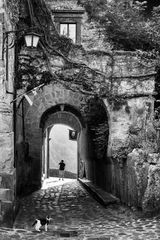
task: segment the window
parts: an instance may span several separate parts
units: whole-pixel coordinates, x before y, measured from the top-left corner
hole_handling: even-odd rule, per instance
[[[72,39],[75,44],[76,42],[76,24],[74,23],[60,23],[60,34],[66,36],[71,39]]]
[[[61,34],[59,35],[64,35],[73,40],[73,43],[77,44],[81,44],[81,22],[84,11],[83,9],[77,10],[69,10],[64,9],[60,10],[57,9],[52,11],[56,28],[57,28],[57,31]]]

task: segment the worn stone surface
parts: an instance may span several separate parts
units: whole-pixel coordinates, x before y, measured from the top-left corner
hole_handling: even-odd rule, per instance
[[[154,165],[158,164],[159,166],[160,162],[160,157],[159,153],[149,153],[148,155],[147,162],[150,164],[154,164]]]
[[[160,187],[159,189],[160,183],[160,165],[150,165],[148,175],[148,182],[146,190],[144,195],[143,202],[143,209],[145,212],[152,213],[158,213],[156,212],[160,211]]]
[[[112,190],[116,196],[118,196],[123,203],[127,203],[128,206],[133,206],[137,207],[142,208],[142,200],[144,196],[144,193],[146,189],[148,180],[148,172],[149,164],[150,163],[146,162],[146,157],[144,151],[140,149],[135,149],[129,154],[128,155],[127,160],[117,162],[119,161],[114,160],[113,163],[112,177],[113,179],[114,185],[112,185]]]
[[[130,162],[127,167],[123,169],[123,162],[120,167],[117,157],[116,167],[110,167],[114,171],[112,175],[109,167],[106,163],[115,151],[119,152],[119,150],[129,135],[129,127],[133,124],[144,127],[147,121],[147,118],[153,114],[153,106],[154,100],[150,97],[153,93],[154,89],[154,69],[150,68],[142,67],[134,53],[121,51],[122,52],[106,52],[101,50],[106,50],[102,43],[103,36],[98,35],[94,24],[89,25],[86,21],[87,17],[85,13],[82,22],[82,43],[87,51],[80,48],[73,47],[69,54],[69,58],[74,61],[84,63],[89,67],[102,72],[106,79],[108,94],[109,96],[111,85],[109,81],[112,73],[114,78],[112,89],[114,93],[120,96],[124,94],[127,101],[121,102],[109,103],[107,95],[104,102],[109,121],[109,131],[108,154],[107,158],[99,164],[94,165],[96,172],[92,173],[93,167],[92,161],[86,163],[86,173],[90,172],[96,182],[104,188],[113,187],[113,192],[120,195],[124,202],[135,203],[141,207],[141,201],[146,184],[147,165],[138,162],[140,158],[134,164],[134,157],[130,159]],[[17,141],[19,145],[17,154],[19,159],[19,163],[23,163],[24,166],[18,165],[17,179],[22,179],[24,170],[26,170],[24,176],[25,182],[37,182],[40,186],[41,180],[41,168],[42,164],[41,153],[41,148],[43,139],[40,127],[40,122],[42,115],[44,115],[54,107],[58,107],[61,104],[65,104],[81,113],[80,109],[85,102],[83,94],[79,93],[75,93],[66,89],[62,85],[53,83],[43,87],[35,97],[30,95],[34,105],[30,106],[25,102],[25,125],[24,130],[21,117],[22,111],[18,112],[17,120]],[[10,171],[13,166],[13,142],[11,143],[2,136],[1,144],[2,148],[2,162],[0,171],[5,172]],[[51,9],[77,9],[82,8],[77,5],[77,1],[54,1],[46,0]],[[9,78],[7,83],[2,84],[5,91],[5,85],[11,93],[13,90],[13,81],[14,77],[13,72],[14,64],[14,49],[9,51],[9,62],[13,64],[9,64]],[[51,69],[53,73],[59,69],[67,66],[60,56],[50,56]],[[25,139],[29,144],[29,153],[27,153],[27,158],[20,148],[23,138],[22,138],[25,128]],[[3,131],[13,128],[11,127],[12,118],[6,117],[1,119]],[[5,77],[5,63],[0,64],[0,85]],[[5,19],[5,26],[2,26],[2,21],[0,21],[0,28],[4,27],[7,30],[11,28],[11,22],[7,21],[7,11],[4,15]],[[3,96],[9,104],[13,97],[8,95],[3,90]],[[150,104],[150,110],[145,110],[148,103]],[[32,164],[24,161],[29,158]],[[33,52],[32,57],[37,54],[37,52]],[[88,152],[83,155],[90,155],[89,150]],[[133,98],[138,95],[142,98]],[[131,191],[133,184],[135,190]],[[89,146],[90,141],[86,141]],[[1,47],[3,42],[0,41]],[[8,145],[7,149],[4,144]],[[21,187],[24,186],[22,181]],[[97,52],[93,51],[97,48]],[[108,51],[109,46],[106,46]],[[103,77],[98,77],[103,80]],[[2,34],[0,37],[2,40]]]
[[[0,134],[1,137],[0,142],[0,150],[1,154],[0,161],[1,165],[0,163],[0,172],[3,172],[10,173],[11,170],[12,172],[13,166],[14,153],[13,150],[13,134],[12,132],[10,133],[4,134]]]
[[[37,239],[35,240],[46,239],[55,239],[94,240],[104,239],[115,240],[129,240],[133,239],[135,240],[144,239],[148,240],[160,238],[159,223],[159,217],[155,218],[148,218],[143,216],[140,212],[132,211],[130,209],[118,204],[111,205],[106,208],[103,207],[88,194],[76,180],[68,181],[59,181],[58,183],[55,177],[52,181],[54,182],[48,181],[44,188],[21,200],[21,204],[20,211],[16,219],[13,230],[2,228],[0,230],[0,236],[6,237],[7,240],[9,235],[10,239],[18,238],[28,240]],[[45,216],[49,213],[52,218],[53,218],[48,228],[48,232],[45,232],[43,227],[41,233],[37,233],[31,225],[36,217]]]
[[[12,169],[9,173],[4,172],[0,172],[0,188],[2,188],[7,189],[5,188],[10,189],[13,191],[14,191],[16,179],[16,169]]]
[[[57,0],[52,1],[50,0],[46,0],[44,1],[48,4],[51,9],[58,10],[71,10],[84,9],[79,5],[77,4],[77,0],[66,0],[68,1],[64,0],[59,1]]]
[[[13,118],[13,111],[11,102],[13,99],[13,94],[8,94],[6,91],[13,92],[14,66],[14,48],[9,49],[8,55],[8,59],[5,57],[7,57],[5,49],[6,51],[6,43],[3,35],[5,31],[12,30],[13,26],[13,21],[11,25],[11,21],[15,17],[16,18],[18,9],[14,12],[14,16],[11,13],[11,9],[12,1],[7,3],[8,2],[4,0],[0,0],[0,196],[0,221],[7,222],[11,225],[13,222],[13,212],[14,198],[16,178],[14,170],[14,149]],[[7,60],[8,60],[9,64],[7,69],[6,64]],[[9,45],[11,40],[9,36]],[[8,79],[5,78],[8,76]],[[10,213],[8,216],[8,212]]]
[[[145,153],[143,150],[139,149],[134,149],[128,156],[127,160],[128,170],[129,180],[130,178],[131,182],[128,183],[128,187],[129,195],[132,195],[131,200],[133,197],[134,201],[134,205],[136,206],[136,205],[140,207],[142,206],[142,199],[147,186],[148,178],[148,170],[149,166],[145,158]],[[132,175],[132,181],[131,179],[131,173]]]
[[[0,189],[0,200],[13,200],[13,194],[11,190],[10,189],[6,189],[2,188],[4,189]]]
[[[116,152],[118,161],[119,149],[125,146],[125,142],[129,135],[129,130],[131,125],[134,125],[138,128],[143,128],[153,113],[153,98],[144,96],[142,95],[145,94],[152,94],[154,89],[154,77],[143,77],[143,81],[139,76],[145,73],[145,69],[141,69],[140,64],[138,64],[134,53],[117,52],[108,56],[106,53],[98,54],[92,51],[85,54],[80,50],[76,51],[74,48],[70,53],[70,58],[75,61],[85,62],[90,67],[104,72],[109,77],[105,79],[107,83],[111,72],[111,56],[114,58],[114,68],[113,76],[120,80],[114,82],[113,87],[113,91],[119,95],[124,94],[131,96],[135,94],[142,94],[140,98],[129,98],[122,102],[116,102],[111,105],[107,98],[104,101],[109,121],[109,126],[108,157],[112,157]],[[29,154],[32,159],[32,169],[33,177],[36,178],[35,182],[40,182],[41,174],[41,170],[39,170],[37,174],[37,170],[41,165],[41,150],[42,136],[40,127],[41,117],[45,115],[48,112],[62,104],[71,106],[71,108],[76,109],[82,117],[84,122],[86,121],[85,117],[81,111],[82,106],[86,104],[84,97],[80,92],[76,93],[64,88],[61,84],[57,84],[51,83],[51,84],[44,86],[42,91],[41,91],[34,97],[30,95],[34,104],[31,107],[26,101],[25,106],[25,128],[26,140],[29,144]],[[96,173],[92,173],[93,179],[99,185],[105,189],[109,189],[121,199],[129,204],[133,205],[141,206],[141,201],[144,189],[144,187],[139,184],[146,184],[146,177],[141,171],[136,173],[140,168],[133,169],[132,179],[127,171],[128,170],[112,167],[113,173],[106,169],[106,164],[101,162],[101,164],[95,164]],[[63,122],[61,113],[61,117],[56,119],[48,116],[46,117],[51,125],[57,123],[65,123],[72,127],[75,127],[68,117]],[[54,55],[50,59],[52,67],[52,72],[56,71],[58,64],[60,69],[63,65],[62,57],[56,58],[56,67],[55,64]],[[93,164],[89,164],[89,160],[86,164],[87,172],[91,172],[93,168]],[[137,175],[144,175],[145,179],[141,176],[137,188]],[[133,182],[136,189],[134,191],[130,190]],[[132,69],[132,73],[129,67],[136,65],[136,69]],[[68,110],[72,115],[75,111]],[[154,74],[152,68],[150,74]],[[23,131],[21,128],[21,133],[19,133],[21,136]],[[147,168],[145,166],[145,173],[147,172]],[[146,108],[149,104],[150,108]]]
[[[121,182],[122,178],[122,177],[115,176],[117,182],[119,179],[120,189],[122,184],[123,184],[123,189],[127,188],[126,189],[126,193],[122,191],[123,194],[126,194],[126,197],[128,205],[142,208],[145,213],[152,214],[157,214],[160,210],[160,192],[159,188],[160,180],[160,173],[159,154],[151,153],[146,155],[145,151],[141,149],[135,149],[129,154],[128,155],[127,160],[125,168],[127,172],[127,177],[126,182]],[[126,178],[124,170],[121,170],[124,175]],[[120,196],[121,200],[125,202],[123,198],[122,199],[120,194]]]

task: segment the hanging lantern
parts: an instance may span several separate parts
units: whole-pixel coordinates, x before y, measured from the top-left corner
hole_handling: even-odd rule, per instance
[[[37,48],[40,36],[37,34],[33,32],[29,33],[28,33],[24,36],[25,38],[25,42],[27,47],[32,48]]]

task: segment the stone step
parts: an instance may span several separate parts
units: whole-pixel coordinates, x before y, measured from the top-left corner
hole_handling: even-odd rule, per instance
[[[78,179],[79,181],[93,197],[100,203],[104,206],[109,206],[107,205],[112,204],[119,203],[120,201],[120,200],[111,194],[105,191],[99,187],[93,184],[90,180],[86,179]]]
[[[12,201],[13,201],[13,193],[11,189],[0,188],[0,200],[3,201],[7,201],[5,200]]]
[[[1,206],[1,213],[3,217],[3,213],[9,212],[11,209],[13,205],[13,202],[11,201],[5,201],[1,200],[0,202]]]
[[[13,210],[13,202],[11,201],[0,200],[0,226],[3,226],[12,227],[14,219]]]

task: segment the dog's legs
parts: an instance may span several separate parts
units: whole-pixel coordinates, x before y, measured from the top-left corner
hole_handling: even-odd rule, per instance
[[[45,231],[47,231],[47,224],[45,224]]]
[[[40,221],[37,221],[37,224],[35,226],[36,231],[40,232],[40,228],[41,226]]]
[[[39,226],[37,226],[35,227],[36,231],[40,232]]]

